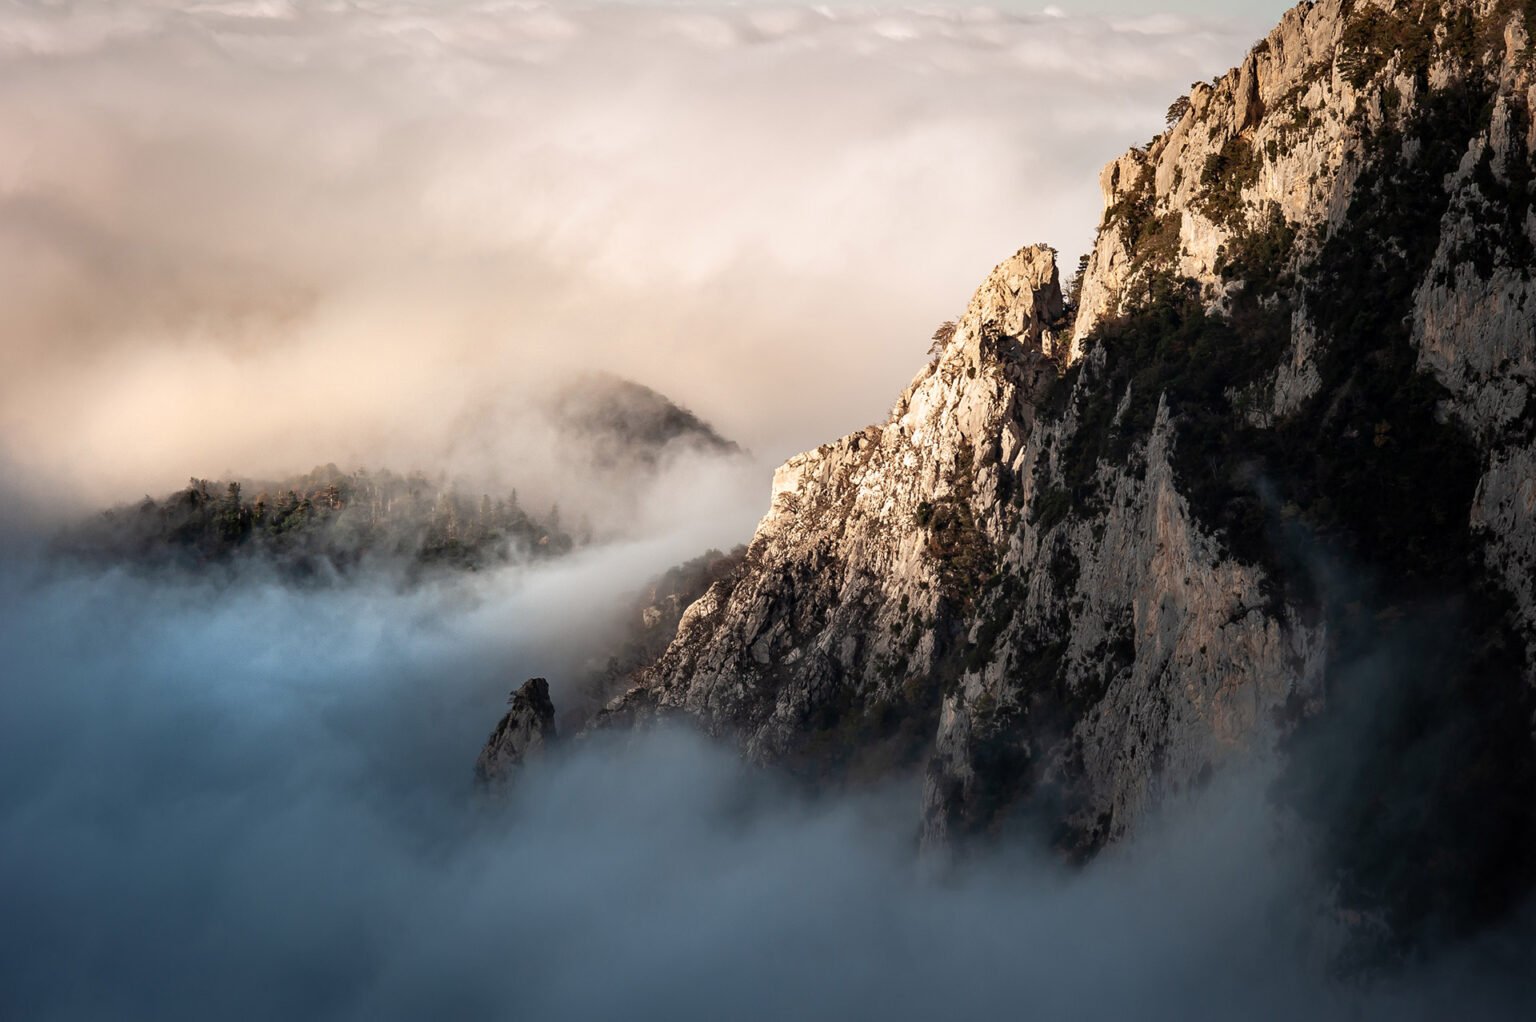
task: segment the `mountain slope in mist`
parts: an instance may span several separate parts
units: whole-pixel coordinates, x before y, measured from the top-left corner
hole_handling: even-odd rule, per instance
[[[551,416],[561,429],[587,443],[589,461],[610,470],[635,462],[651,467],[676,447],[689,447],[715,454],[739,454],[740,447],[720,435],[710,424],[648,387],[610,374],[589,373],[560,389],[550,403]]]
[[[1288,765],[1274,792],[1305,833],[1357,945],[1376,955],[1455,942],[1516,918],[1536,887],[1536,595],[1529,568],[1536,553],[1536,334],[1532,8],[1505,0],[1322,0],[1297,6],[1236,68],[1175,102],[1165,132],[1104,170],[1105,215],[1080,277],[1063,288],[1050,248],[1026,248],[995,269],[884,422],[790,460],[775,476],[772,505],[739,567],[686,610],[673,643],[598,720],[608,725],[677,713],[739,743],[748,756],[820,780],[923,771],[923,840],[930,847],[1018,830],[1043,831],[1064,854],[1083,859],[1132,834],[1156,807],[1240,763],[1280,751]]]
[[[490,417],[497,427],[523,434],[522,444],[544,446],[544,461],[559,468],[567,492],[596,495],[591,506],[542,502],[546,510],[526,509],[517,489],[498,494],[465,492],[464,484],[416,472],[403,476],[388,470],[343,472],[332,464],[286,480],[193,480],[171,496],[112,509],[65,531],[57,549],[92,564],[201,571],[250,565],[272,570],[281,578],[321,582],[377,570],[413,579],[435,570],[475,570],[563,555],[593,537],[593,515],[609,533],[624,531],[624,522],[654,489],[679,485],[668,474],[679,459],[739,459],[742,450],[693,414],[646,386],[608,375],[588,374],[559,388],[541,402],[505,421]],[[539,501],[548,480],[535,477],[523,500]],[[500,446],[519,443],[515,437],[502,436]]]
[[[558,511],[533,516],[519,504],[517,493],[472,498],[440,480],[434,481],[417,472],[403,477],[387,470],[343,472],[330,464],[297,478],[266,484],[191,479],[187,487],[158,501],[147,496],[135,505],[110,510],[65,533],[58,545],[63,552],[90,563],[147,569],[197,571],[248,566],[272,569],[282,578],[313,581],[337,580],[360,571],[386,571],[413,577],[432,569],[473,570],[567,553],[576,540],[561,528]]]

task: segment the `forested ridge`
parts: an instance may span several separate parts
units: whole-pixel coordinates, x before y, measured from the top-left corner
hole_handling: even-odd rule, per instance
[[[106,511],[62,536],[61,549],[80,558],[152,570],[198,569],[258,562],[292,579],[337,579],[367,568],[401,570],[413,579],[432,569],[471,571],[519,561],[549,558],[571,551],[584,529],[565,529],[558,506],[532,513],[521,504],[516,489],[500,495],[467,493],[445,479],[383,470],[342,471],[332,463],[303,475],[276,481],[190,479],[186,487],[158,500],[147,495],[139,502]]]

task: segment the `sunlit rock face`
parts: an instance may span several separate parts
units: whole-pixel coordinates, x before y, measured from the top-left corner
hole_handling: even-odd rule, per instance
[[[923,843],[937,849],[1026,820],[1078,858],[1125,834],[1155,806],[1236,760],[1277,751],[1295,762],[1277,790],[1341,877],[1340,903],[1405,938],[1469,931],[1506,911],[1531,889],[1536,851],[1536,760],[1531,739],[1536,416],[1531,184],[1536,86],[1525,4],[1495,0],[1325,1],[1299,6],[1233,70],[1173,104],[1167,131],[1104,170],[1105,217],[1081,278],[1065,293],[1050,248],[1025,248],[994,270],[883,422],[788,461],[774,478],[771,504],[739,568],[689,607],[668,650],[598,717],[606,725],[677,713],[739,743],[747,756],[823,781],[923,771]],[[1414,814],[1381,812],[1397,796],[1414,798]]]
[[[628,699],[693,714],[713,733],[740,735],[750,757],[819,772],[831,768],[866,773],[927,763],[924,835],[929,844],[990,826],[1027,789],[1049,784],[1084,851],[1123,829],[1165,788],[1190,783],[1265,727],[1268,714],[1314,666],[1317,636],[1285,614],[1266,615],[1262,570],[1235,562],[1193,522],[1168,461],[1173,429],[1163,408],[1134,470],[1105,477],[1106,506],[1090,517],[1057,507],[1064,469],[1051,463],[1073,439],[1076,422],[1041,406],[1060,394],[1067,324],[1053,253],[1037,246],[1004,261],[978,291],[938,357],[903,394],[886,423],[791,460],[775,475],[773,504],[748,552],[747,567],[688,609],[673,645]]]

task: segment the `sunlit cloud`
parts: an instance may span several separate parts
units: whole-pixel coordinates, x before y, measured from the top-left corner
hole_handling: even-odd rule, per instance
[[[367,4],[9,5],[0,17],[0,439],[18,470],[98,500],[174,487],[189,474],[281,473],[328,461],[530,474],[518,436],[466,442],[463,426],[474,410],[522,406],[572,370],[597,367],[641,380],[692,408],[769,464],[879,417],[919,362],[933,324],[956,313],[990,266],[1025,242],[1053,241],[1069,260],[1087,247],[1097,215],[1099,165],[1156,130],[1173,95],[1235,61],[1254,29],[1177,17],[1089,18],[975,9]]]

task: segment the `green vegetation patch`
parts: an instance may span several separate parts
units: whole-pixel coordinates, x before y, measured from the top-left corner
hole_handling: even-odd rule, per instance
[[[1213,221],[1230,228],[1241,225],[1244,212],[1243,191],[1257,183],[1262,169],[1262,158],[1245,136],[1237,135],[1227,140],[1219,150],[1209,155],[1202,169],[1201,179],[1202,193],[1198,203],[1200,210]]]
[[[975,509],[975,480],[977,468],[975,452],[968,443],[957,452],[955,466],[948,479],[949,488],[944,496],[918,506],[914,514],[914,522],[927,533],[926,552],[935,567],[941,595],[953,606],[963,612],[970,612],[997,572],[999,556],[992,542],[978,525]]]

